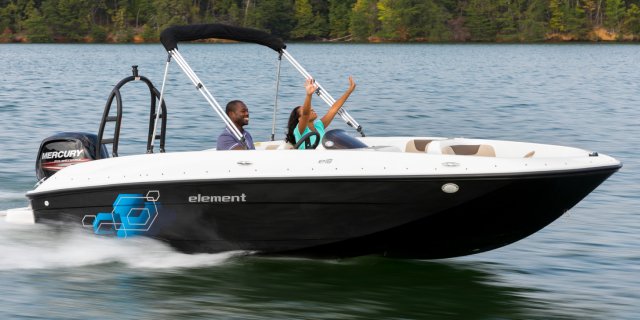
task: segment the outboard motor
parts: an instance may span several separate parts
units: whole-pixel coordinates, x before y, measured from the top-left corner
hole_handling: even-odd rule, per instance
[[[72,165],[97,159],[96,153],[98,141],[96,134],[69,132],[64,132],[45,138],[41,143],[36,162],[36,174],[39,181],[49,177],[58,171]],[[100,147],[100,155],[98,155],[100,159],[109,157],[108,151],[104,144]]]

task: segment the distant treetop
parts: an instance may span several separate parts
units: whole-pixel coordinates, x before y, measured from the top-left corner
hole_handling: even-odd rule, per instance
[[[479,41],[490,42],[589,41],[638,41],[640,37],[640,0],[373,0],[109,0],[0,0],[0,42],[157,42],[160,32],[167,26],[202,23],[221,23],[260,29],[276,34],[286,40],[311,41],[345,41],[378,42],[384,41],[451,42]]]

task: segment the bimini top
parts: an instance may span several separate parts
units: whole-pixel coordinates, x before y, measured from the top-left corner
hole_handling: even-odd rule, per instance
[[[178,42],[214,38],[253,43],[268,47],[279,53],[279,61],[283,57],[287,60],[307,79],[314,79],[286,50],[286,46],[281,38],[263,31],[254,29],[217,24],[201,24],[197,25],[172,26],[162,31],[160,40],[170,56],[166,62],[165,73],[159,99],[162,100],[169,65],[172,59],[176,61],[185,74],[205,98],[214,110],[222,119],[229,130],[238,141],[244,142],[244,137],[212,95],[185,60],[177,49]],[[348,113],[345,109],[341,108],[337,113],[348,125],[354,128],[364,136],[361,126]],[[316,92],[325,103],[330,106],[334,104],[336,100],[316,81],[318,88]],[[272,128],[272,141],[275,135],[275,119]],[[155,128],[151,137],[151,146],[155,139]],[[279,81],[280,69],[280,61],[278,63],[278,76],[276,81]],[[158,122],[160,113],[156,113],[156,125]],[[277,109],[277,88],[276,91],[276,105],[273,110]],[[274,110],[274,120],[276,114]]]
[[[266,46],[278,52],[282,52],[286,47],[282,39],[260,30],[217,24],[200,24],[198,25],[174,26],[165,29],[160,35],[160,39],[167,52],[176,49],[178,41],[189,41],[212,38],[223,39],[254,43]]]

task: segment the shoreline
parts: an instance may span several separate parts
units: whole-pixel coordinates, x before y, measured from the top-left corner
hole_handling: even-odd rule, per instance
[[[534,44],[557,43],[640,43],[640,36],[632,34],[621,34],[609,31],[603,28],[595,28],[583,37],[568,33],[551,33],[545,34],[544,39],[536,40],[510,40],[498,39],[491,41],[456,40],[444,41],[433,41],[423,38],[410,39],[406,40],[385,38],[376,36],[371,36],[365,41],[356,41],[350,36],[333,39],[301,40],[301,39],[296,40],[290,39],[284,41],[290,43],[356,43],[360,44],[375,43],[403,43],[407,44],[411,43],[434,44],[463,44],[467,43],[472,44],[488,43],[499,44]],[[48,39],[52,41],[31,41],[28,34],[19,34],[9,33],[5,32],[0,34],[0,44],[7,43],[42,43],[65,44],[156,44],[160,43],[159,38],[145,39],[141,34],[134,34],[129,40],[120,41],[116,35],[110,34],[107,36],[105,41],[96,41],[92,36],[85,36],[81,41],[70,41],[63,37]],[[194,43],[234,43],[234,41],[219,39],[208,39],[206,40],[194,41]]]

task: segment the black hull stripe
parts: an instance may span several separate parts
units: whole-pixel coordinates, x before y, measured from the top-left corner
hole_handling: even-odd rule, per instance
[[[542,171],[518,173],[472,174],[452,175],[378,176],[343,176],[321,177],[284,177],[240,178],[205,179],[191,180],[151,181],[142,182],[126,183],[70,188],[65,189],[40,192],[33,192],[25,195],[30,199],[47,195],[47,196],[71,193],[75,193],[79,191],[87,192],[99,190],[108,190],[122,188],[144,188],[149,185],[160,186],[171,184],[199,184],[233,182],[253,182],[257,183],[264,182],[309,181],[343,181],[347,182],[356,181],[368,182],[377,181],[412,181],[421,180],[428,181],[451,180],[455,181],[466,180],[479,180],[483,179],[494,180],[533,179],[552,177],[561,177],[569,175],[574,175],[595,174],[601,172],[609,172],[613,173],[620,169],[622,164],[611,166],[580,169],[549,171]]]

